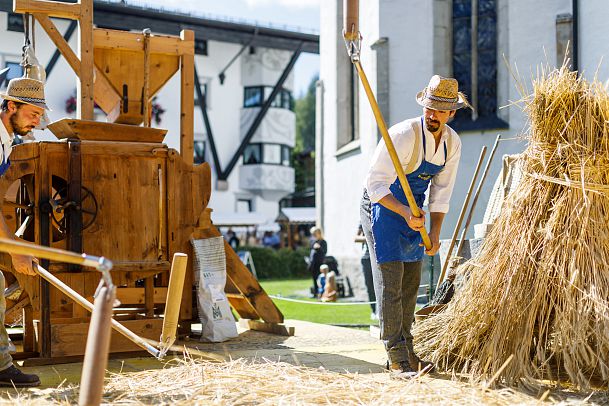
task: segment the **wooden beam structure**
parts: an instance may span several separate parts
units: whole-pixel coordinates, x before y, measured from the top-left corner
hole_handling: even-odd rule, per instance
[[[153,32],[171,35],[177,35],[186,27],[194,32],[197,41],[215,41],[239,44],[249,44],[254,47],[259,47],[286,50],[294,50],[303,42],[302,52],[319,54],[319,34],[299,32],[297,28],[278,29],[240,22],[221,21],[191,14],[187,15],[148,7],[144,8],[132,4],[119,2],[93,2],[96,26],[117,30],[141,30],[149,27]],[[0,11],[11,12],[13,8],[12,0],[0,0]],[[196,49],[197,53],[204,52],[200,49]]]
[[[180,119],[180,150],[183,161],[191,167],[194,163],[194,53],[192,54],[183,54],[180,59],[181,69],[181,84],[180,103],[182,113]],[[194,33],[191,31],[182,31],[180,37],[185,43],[190,44],[191,48],[194,49]]]

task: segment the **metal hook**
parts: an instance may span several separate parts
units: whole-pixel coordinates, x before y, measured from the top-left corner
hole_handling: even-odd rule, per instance
[[[361,45],[362,37],[361,33],[359,31],[357,34],[357,40],[354,41],[345,39],[345,44],[347,51],[348,55],[353,63],[354,63],[360,60]],[[343,38],[346,38],[345,32],[343,29]]]

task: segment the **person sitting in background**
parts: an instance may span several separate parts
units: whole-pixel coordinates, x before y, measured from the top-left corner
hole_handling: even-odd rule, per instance
[[[317,284],[319,297],[322,302],[335,302],[337,299],[336,276],[335,272],[330,270],[328,265],[324,264],[320,266],[320,273],[317,279]]]
[[[272,233],[269,231],[265,231],[263,236],[262,243],[264,247],[272,247],[273,243]]]

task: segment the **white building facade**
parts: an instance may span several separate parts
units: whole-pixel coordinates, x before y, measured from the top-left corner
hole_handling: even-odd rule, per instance
[[[441,238],[450,239],[483,145],[490,150],[498,133],[507,140],[500,144],[475,210],[472,225],[481,222],[494,180],[499,173],[502,155],[517,153],[524,149],[525,143],[513,139],[525,129],[526,117],[517,106],[501,108],[521,98],[504,57],[530,90],[532,77],[542,64],[561,65],[566,47],[575,48],[577,69],[590,79],[596,74],[603,82],[609,79],[609,33],[602,23],[609,19],[609,3],[604,0],[360,0],[360,30],[363,38],[361,60],[388,126],[422,114],[422,108],[415,102],[415,95],[425,87],[433,74],[456,77],[470,100],[477,99],[477,119],[473,120],[470,112],[464,112],[453,124],[462,139],[462,156],[450,210],[445,220]],[[360,279],[360,247],[352,241],[359,223],[359,205],[369,162],[379,138],[377,127],[366,97],[353,72],[341,34],[343,22],[342,0],[321,2],[320,63],[320,80],[318,84],[317,141],[317,200],[318,216],[325,231],[329,252],[338,259],[342,270],[356,280]],[[472,3],[477,7],[477,41],[472,41]],[[471,94],[473,81],[478,89],[475,99]],[[472,53],[477,54],[477,63],[472,65]],[[474,236],[472,226],[467,236]]]
[[[280,200],[294,191],[294,171],[290,159],[295,140],[295,115],[293,111],[293,63],[302,52],[318,52],[318,35],[260,27],[234,22],[212,20],[112,2],[94,1],[94,24],[103,28],[139,31],[151,27],[152,33],[178,35],[181,29],[195,30],[195,67],[200,93],[195,92],[195,163],[209,162],[212,168],[212,193],[209,206],[213,209],[212,220],[217,223],[261,224],[274,222],[278,214]],[[68,100],[76,93],[76,76],[63,58],[56,54],[56,48],[39,25],[34,28],[37,57],[41,64],[49,69],[46,88],[46,97],[53,111],[49,113],[51,121],[75,115],[67,109]],[[22,14],[12,14],[12,0],[0,0],[0,70],[10,66],[8,77],[0,86],[0,90],[4,90],[9,79],[21,75],[21,48],[24,42]],[[158,93],[154,102],[164,110],[160,122],[151,121],[153,126],[169,130],[164,141],[169,147],[179,150],[180,139],[179,124],[180,120],[179,87],[179,75],[175,75]],[[60,32],[66,37],[73,50],[78,50],[76,24],[66,20],[53,19]],[[285,75],[268,109],[253,132],[252,125],[281,77]],[[52,140],[57,139],[48,131],[35,133],[37,140]],[[96,118],[105,122],[105,114],[96,108]],[[249,132],[249,142],[242,142]],[[201,107],[200,97],[205,100]]]

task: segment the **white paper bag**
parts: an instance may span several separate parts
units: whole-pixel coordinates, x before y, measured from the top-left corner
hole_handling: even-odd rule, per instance
[[[221,342],[238,336],[236,325],[228,300],[224,292],[226,281],[226,262],[223,237],[214,237],[206,239],[191,240],[195,255],[194,265],[198,278],[197,297],[199,316],[202,326],[202,332],[201,341],[216,342]]]

